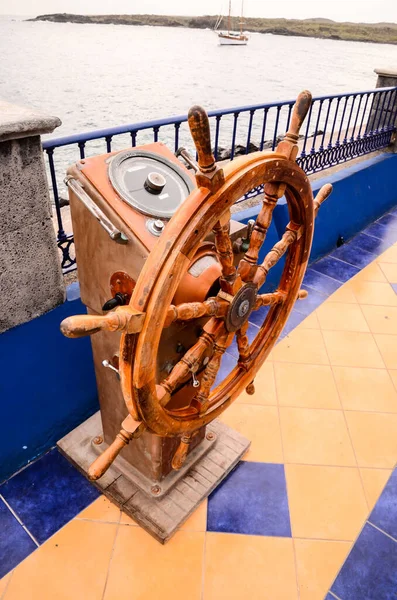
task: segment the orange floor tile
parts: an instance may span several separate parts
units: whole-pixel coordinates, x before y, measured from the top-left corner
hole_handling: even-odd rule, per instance
[[[218,533],[207,533],[204,572],[204,590],[203,597],[207,600],[240,600],[244,598],[276,598],[280,600],[293,600],[298,599],[293,544],[292,539],[235,535]]]
[[[314,540],[295,539],[294,542],[296,561],[299,595],[300,600],[314,600],[324,598],[333,581],[340,567],[347,555],[352,545],[350,542]]]

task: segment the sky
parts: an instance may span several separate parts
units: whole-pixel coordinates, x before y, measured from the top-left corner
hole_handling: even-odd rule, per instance
[[[40,14],[65,12],[79,14],[164,14],[185,15],[224,14],[228,3],[224,0],[43,0],[0,0],[0,14],[35,16]],[[276,0],[244,0],[244,16],[275,18],[279,17],[301,19],[315,17],[329,18],[338,21],[369,22],[397,22],[397,0]],[[240,0],[232,0],[234,13],[238,14],[241,4]]]

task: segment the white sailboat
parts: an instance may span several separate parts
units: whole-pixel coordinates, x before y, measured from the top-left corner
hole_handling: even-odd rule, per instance
[[[243,17],[243,2],[242,0],[241,9],[240,32],[234,31],[232,30],[231,19],[231,0],[229,0],[228,28],[227,33],[226,31],[222,32],[221,30],[218,34],[219,45],[247,45],[248,41],[248,37],[243,32],[243,26],[244,22]],[[218,29],[224,17],[219,16],[216,23],[215,27],[215,31]]]

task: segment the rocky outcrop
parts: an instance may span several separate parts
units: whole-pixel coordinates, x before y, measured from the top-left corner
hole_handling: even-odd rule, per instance
[[[359,41],[381,43],[397,44],[397,24],[391,23],[366,24],[352,23],[338,23],[330,20],[320,19],[306,19],[302,20],[278,19],[246,18],[244,26],[247,31],[276,35],[310,37],[339,40]],[[195,17],[158,15],[81,15],[64,13],[52,14],[40,15],[29,21],[47,21],[61,23],[96,24],[145,25],[175,27],[185,27],[197,29],[211,29],[215,27],[216,16],[199,16]]]

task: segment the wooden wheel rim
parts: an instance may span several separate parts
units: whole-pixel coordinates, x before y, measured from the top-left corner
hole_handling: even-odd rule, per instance
[[[314,216],[312,191],[307,177],[297,164],[281,154],[258,152],[229,163],[224,169],[225,182],[215,194],[202,187],[194,190],[172,218],[147,260],[137,282],[130,303],[133,308],[147,313],[141,333],[133,335],[123,333],[120,344],[120,373],[122,390],[128,410],[134,419],[144,421],[149,429],[158,435],[169,436],[191,433],[211,421],[227,408],[253,379],[277,340],[296,300],[304,275],[311,248]],[[250,361],[248,369],[238,364],[228,376],[210,393],[211,407],[206,411],[191,417],[179,417],[160,405],[156,385],[156,360],[159,343],[167,312],[181,277],[188,267],[201,242],[219,219],[244,193],[264,183],[287,184],[286,195],[289,210],[290,220],[301,226],[301,235],[288,250],[285,264],[278,289],[286,292],[286,300],[281,304],[272,306],[250,349]]]

